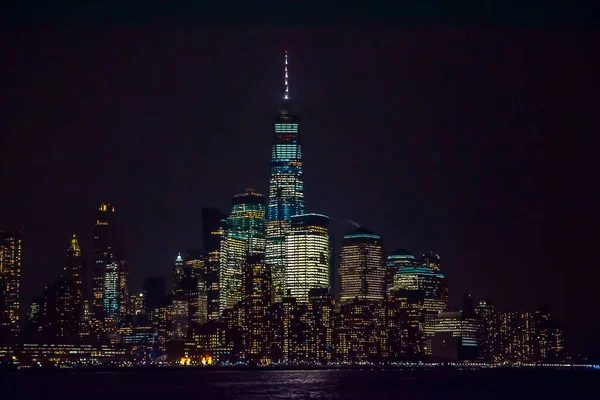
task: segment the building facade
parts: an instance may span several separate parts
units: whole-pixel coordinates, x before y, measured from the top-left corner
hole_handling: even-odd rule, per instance
[[[244,273],[243,269],[246,259],[250,255],[258,255],[263,256],[265,252],[265,201],[264,196],[249,188],[244,193],[234,196],[232,200],[232,211],[224,227],[224,236],[221,242],[219,277],[219,305],[221,315],[226,308],[231,308],[237,303],[242,300],[243,294],[242,284]]]
[[[390,254],[388,258],[388,267],[393,264],[398,268],[394,277],[393,291],[403,290],[420,292],[422,295],[424,316],[425,314],[424,330],[426,337],[425,351],[429,354],[431,349],[431,339],[435,332],[435,325],[438,314],[443,311],[446,311],[448,306],[448,291],[446,281],[444,276],[440,270],[440,260],[439,256],[433,253],[424,256],[422,261],[417,261],[414,256],[405,250],[399,250]]]
[[[224,235],[223,222],[226,218],[226,215],[215,208],[202,207],[202,225],[204,249],[206,253],[205,282],[207,297],[207,318],[210,320],[216,320],[220,318],[219,295],[219,275],[221,256],[221,245]]]
[[[356,297],[360,300],[375,301],[383,300],[385,293],[385,281],[386,271],[384,251],[381,237],[364,227],[360,227],[351,233],[344,236],[341,249],[339,269],[341,284],[340,303],[352,302]]]
[[[114,205],[102,203],[98,209],[94,226],[93,239],[93,281],[92,288],[93,310],[94,314],[97,319],[103,319],[105,310],[105,305],[114,310],[116,303],[117,273],[116,262],[116,258],[114,254],[114,217],[115,209]],[[109,293],[110,298],[105,301],[105,294],[107,287],[113,291]],[[106,282],[107,275],[109,275],[110,282]]]
[[[330,243],[328,231],[329,223],[329,218],[321,214],[306,214],[302,215],[292,216],[290,229],[287,234],[285,241],[284,280],[284,290],[299,302],[304,303],[308,302],[310,289],[330,289]]]
[[[12,336],[18,333],[20,325],[20,307],[21,303],[20,296],[21,267],[22,259],[22,233],[0,232],[0,334]]]
[[[270,266],[273,276],[274,300],[280,302],[284,294],[285,239],[291,227],[291,216],[304,214],[304,193],[302,151],[299,133],[299,117],[289,112],[288,60],[286,52],[285,59],[285,90],[282,105],[274,119],[274,131],[275,135],[272,148],[266,229],[267,242],[266,247],[266,261]]]

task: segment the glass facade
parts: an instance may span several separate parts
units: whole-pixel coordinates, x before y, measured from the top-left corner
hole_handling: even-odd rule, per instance
[[[285,253],[284,286],[286,296],[293,296],[299,304],[308,302],[310,289],[330,289],[329,279],[330,273],[330,246],[328,230],[329,220],[327,216],[319,214],[305,214],[291,217],[291,226],[285,240]]]
[[[394,277],[393,291],[404,290],[420,292],[422,294],[425,319],[424,330],[427,340],[425,350],[429,355],[431,351],[431,338],[435,333],[435,323],[438,313],[447,310],[448,304],[448,291],[444,276],[440,271],[440,260],[439,256],[433,253],[425,256],[422,262],[417,261],[413,255],[404,250],[399,250],[390,254],[387,263],[389,269],[392,265],[398,268]]]
[[[382,241],[380,236],[361,226],[350,234],[344,236],[342,245],[339,268],[341,284],[340,302],[344,303],[352,301],[356,298],[360,300],[379,301],[384,299],[386,267],[384,260],[384,251]]]
[[[114,275],[111,271],[111,278],[114,282],[105,283],[106,274],[108,273],[108,265],[115,263],[113,250],[114,240],[112,219],[115,211],[115,207],[109,204],[102,203],[97,211],[97,215],[94,227],[93,248],[93,310],[96,317],[99,318],[103,315],[105,308],[108,304],[113,304],[113,300],[106,302],[103,297],[107,287],[111,290],[116,290],[116,272],[116,268],[110,268],[114,271]]]
[[[289,114],[287,104],[289,97],[288,74],[288,60],[286,52],[285,59],[285,84],[284,105],[280,109],[278,114],[274,119],[274,129],[275,135],[272,148],[266,229],[267,240],[266,249],[266,263],[270,266],[273,277],[273,285],[274,301],[282,301],[284,287],[285,249],[285,238],[290,229],[292,216],[304,214],[304,190],[302,164],[302,149],[299,138],[299,117]]]
[[[275,137],[272,149],[271,162],[271,170],[266,229],[267,238],[266,261],[271,267],[273,278],[273,284],[275,300],[280,301],[283,294],[284,259],[285,253],[285,238],[291,227],[291,216],[304,214],[304,190],[302,172],[302,150],[299,140],[299,132],[298,117],[289,115],[287,109],[281,109],[279,115],[275,117],[274,129]]]
[[[207,302],[207,316],[209,320],[216,320],[220,318],[219,295],[219,275],[221,255],[221,245],[224,235],[223,222],[227,216],[216,208],[202,207],[202,214],[203,242],[207,260],[205,272],[205,279]]]
[[[236,303],[242,300],[243,292],[242,286],[243,268],[247,255],[265,255],[265,200],[263,195],[249,189],[245,192],[235,196],[232,201],[232,211],[225,224],[223,239],[221,243],[219,277],[219,307],[221,315],[225,309],[233,307]]]

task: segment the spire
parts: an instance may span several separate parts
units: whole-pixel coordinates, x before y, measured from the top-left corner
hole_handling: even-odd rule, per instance
[[[288,74],[288,54],[287,50],[285,50],[284,67],[285,76],[284,83],[284,91],[285,89],[284,96],[284,100],[289,100],[289,93]]]
[[[183,260],[180,253],[178,253],[178,256],[177,256],[175,261],[178,262],[183,262]]]
[[[75,252],[79,252],[80,250],[80,249],[76,235],[77,234],[73,234],[71,242],[70,250]]]

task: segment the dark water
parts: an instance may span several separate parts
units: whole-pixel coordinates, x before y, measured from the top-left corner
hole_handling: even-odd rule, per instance
[[[3,399],[77,399],[81,400],[104,399],[162,399],[185,400],[245,398],[250,399],[437,399],[443,398],[458,399],[486,399],[527,398],[532,400],[542,398],[599,398],[600,372],[580,370],[527,370],[521,369],[462,371],[458,370],[429,370],[425,371],[391,370],[366,370],[268,371],[213,371],[191,370],[100,372],[71,371],[25,372],[3,374],[0,378]]]

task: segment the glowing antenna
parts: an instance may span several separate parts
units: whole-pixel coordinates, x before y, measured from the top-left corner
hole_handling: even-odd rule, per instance
[[[288,71],[287,67],[288,63],[288,59],[287,50],[285,50],[284,65],[285,78],[284,82],[285,88],[284,96],[284,100],[288,100],[289,98],[289,92],[288,75]]]

